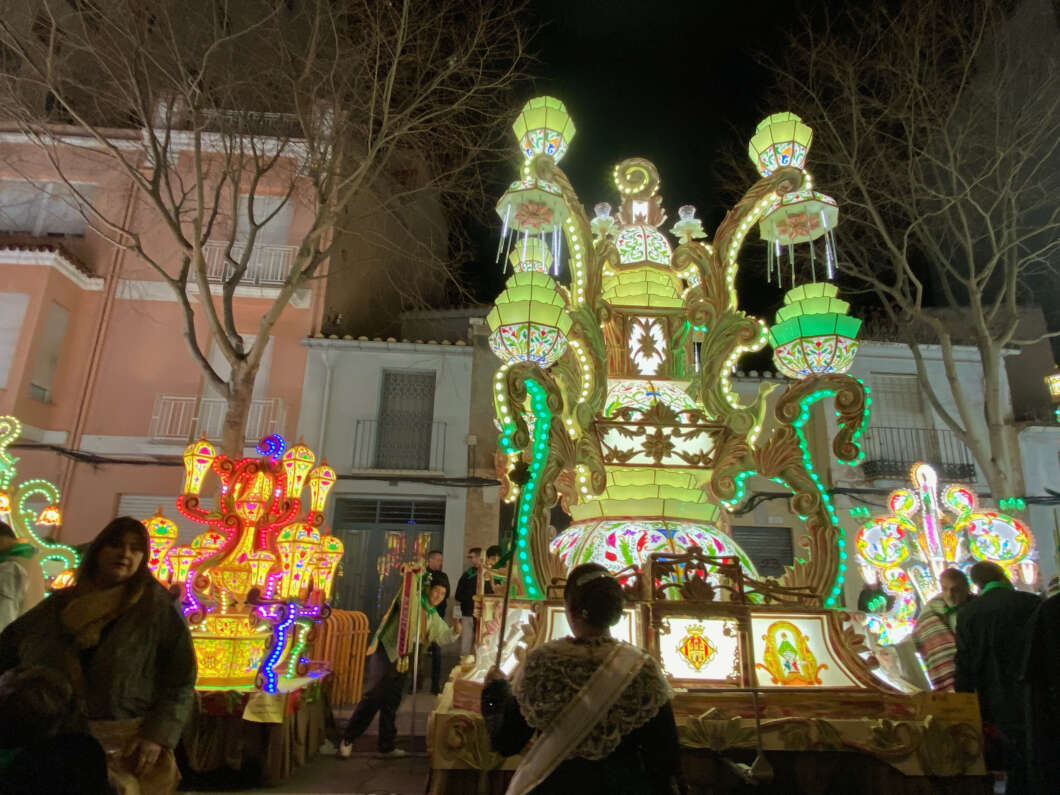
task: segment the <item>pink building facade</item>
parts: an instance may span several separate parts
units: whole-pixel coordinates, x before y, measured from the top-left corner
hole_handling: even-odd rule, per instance
[[[203,434],[218,440],[226,405],[197,367],[184,336],[184,313],[170,286],[135,254],[111,243],[88,224],[40,150],[16,132],[0,133],[0,415],[13,414],[23,422],[23,437],[13,451],[20,459],[19,478],[44,477],[60,487],[65,521],[58,537],[73,545],[89,540],[110,519],[125,512],[139,516],[161,504],[176,519],[174,500],[183,480],[178,458],[188,441]],[[255,386],[246,435],[248,447],[268,433],[292,434],[297,426],[307,352],[301,341],[319,327],[323,278],[296,292],[271,331]],[[237,330],[249,340],[257,333],[260,320],[277,295],[314,212],[310,203],[291,199],[259,235],[250,266],[234,297],[233,309]],[[143,237],[145,249],[159,262],[179,262],[180,251],[122,174],[99,166],[98,159],[73,151],[62,167],[68,179],[93,197],[93,204]],[[231,219],[218,227],[219,240],[205,247],[213,300],[219,305],[223,249],[240,221]],[[196,311],[196,333],[204,354],[224,377],[227,364],[213,347],[202,311]],[[269,200],[267,185],[255,192],[255,203]],[[198,289],[189,287],[193,306],[199,306]]]

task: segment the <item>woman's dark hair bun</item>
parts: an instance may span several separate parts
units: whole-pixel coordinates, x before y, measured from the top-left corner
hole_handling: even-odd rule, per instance
[[[624,607],[624,595],[618,582],[603,566],[593,563],[579,565],[569,573],[565,590],[565,600],[572,610],[580,614],[589,625],[600,628],[611,627],[620,620]]]

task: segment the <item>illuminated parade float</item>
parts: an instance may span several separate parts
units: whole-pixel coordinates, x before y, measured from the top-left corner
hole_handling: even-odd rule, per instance
[[[868,626],[883,644],[899,643],[913,631],[920,606],[940,593],[939,576],[945,569],[956,568],[966,572],[978,560],[1001,564],[1013,585],[1033,590],[1038,581],[1037,555],[1031,530],[1018,519],[1003,512],[979,508],[977,495],[964,485],[949,485],[940,499],[937,471],[927,463],[917,463],[910,472],[914,489],[899,489],[892,493],[888,501],[892,514],[867,519],[858,533],[855,543],[865,583],[881,587],[892,603],[886,612],[869,614]]]
[[[859,325],[828,279],[835,272],[836,201],[816,191],[805,167],[813,132],[793,113],[774,114],[758,125],[748,150],[759,176],[708,239],[694,207],[682,206],[667,238],[658,171],[646,159],[628,158],[613,169],[620,205],[597,204],[590,219],[559,165],[576,132],[563,104],[550,97],[528,102],[513,127],[525,157],[520,175],[496,206],[503,228],[497,256],[513,271],[487,318],[492,351],[503,361],[493,384],[500,447],[508,461],[504,489],[515,510],[510,602],[501,665],[510,674],[528,649],[568,633],[561,596],[565,572],[591,560],[617,574],[630,600],[614,634],[655,654],[675,688],[674,706],[682,745],[691,756],[764,750],[782,767],[784,750],[843,751],[900,790],[905,777],[977,775],[983,771],[978,711],[972,695],[921,693],[880,661],[865,616],[838,608],[854,540],[847,538],[822,476],[828,461],[815,461],[805,429],[819,403],[835,416],[834,456],[847,465],[857,464],[870,401],[863,383],[846,374],[856,354]],[[497,652],[502,597],[482,596],[476,655],[457,668],[429,722],[435,792],[459,791],[483,771],[512,770],[518,761],[493,754],[478,709],[481,683]],[[791,491],[790,510],[803,521],[802,552],[779,580],[762,578],[727,530],[726,510],[740,504],[750,477],[768,478]],[[735,284],[743,244],[756,229],[767,245],[766,278],[790,289],[772,327],[739,309]],[[761,348],[770,341],[778,369],[791,380],[767,412],[768,383],[746,403],[736,393],[730,377],[741,355]],[[549,526],[551,510],[558,504],[572,521],[558,536]]]
[[[53,587],[60,587],[71,581],[73,571],[79,563],[79,556],[73,548],[54,541],[46,536],[61,526],[60,493],[57,487],[48,480],[38,478],[16,482],[18,459],[9,453],[8,449],[21,435],[21,423],[14,416],[0,416],[0,520],[11,526],[17,538],[37,548],[36,559],[41,565],[46,583]]]
[[[218,454],[205,438],[188,446],[183,457],[185,472],[183,492],[176,502],[180,513],[206,528],[187,545],[177,545],[177,526],[161,512],[145,521],[151,541],[149,567],[162,584],[179,589],[185,615],[191,628],[198,665],[198,686],[232,688],[255,686],[268,693],[276,693],[283,678],[293,680],[306,674],[308,661],[302,655],[314,623],[326,617],[333,580],[343,552],[342,543],[323,528],[325,502],[337,475],[324,461],[317,467],[314,453],[302,443],[288,449],[282,436],[265,437],[257,448],[258,458],[233,459]],[[215,509],[206,509],[199,498],[211,471],[219,482]]]

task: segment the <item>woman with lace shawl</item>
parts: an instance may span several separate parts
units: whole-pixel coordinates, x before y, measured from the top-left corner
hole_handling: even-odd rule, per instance
[[[482,710],[494,749],[507,757],[521,752],[533,740],[507,790],[507,795],[566,793],[620,795],[624,793],[668,793],[680,791],[680,749],[670,700],[672,692],[655,659],[643,650],[610,637],[610,629],[621,617],[624,599],[619,585],[606,569],[596,564],[584,564],[571,571],[565,590],[566,614],[573,636],[552,641],[530,652],[510,684],[496,668],[490,671],[482,696]]]

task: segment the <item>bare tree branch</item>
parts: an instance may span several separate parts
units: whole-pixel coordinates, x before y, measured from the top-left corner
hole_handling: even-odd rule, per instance
[[[351,239],[366,236],[400,262],[400,268],[379,274],[400,302],[413,306],[458,277],[447,215],[485,205],[481,167],[500,156],[511,89],[520,80],[523,57],[522,0],[443,0],[420,4],[409,0],[233,0],[222,5],[208,0],[42,0],[36,4],[0,1],[0,48],[4,56],[0,95],[0,124],[23,135],[25,145],[5,144],[5,166],[19,174],[19,165],[46,163],[46,177],[35,164],[23,170],[30,181],[60,180],[97,234],[133,255],[173,292],[183,312],[185,342],[206,380],[229,400],[223,444],[229,453],[240,450],[253,382],[271,331],[292,299],[326,273],[330,286],[360,283],[366,273],[343,274],[346,263],[334,255]],[[290,265],[278,280],[252,340],[246,343],[234,309],[241,286],[255,282],[274,223],[296,209],[302,220],[292,231]],[[102,192],[82,189],[82,175],[89,166],[112,183],[116,177],[134,191],[136,224],[124,224]],[[208,348],[215,346],[231,369],[226,380],[209,364]]]

